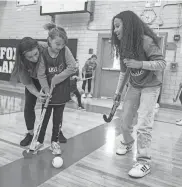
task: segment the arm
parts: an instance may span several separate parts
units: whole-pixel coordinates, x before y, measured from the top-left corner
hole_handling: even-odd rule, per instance
[[[95,77],[95,73],[97,65],[97,63],[95,61],[92,72],[93,75],[91,76]]]
[[[43,48],[49,47],[48,46],[47,42],[42,41],[38,41],[39,46]]]
[[[65,47],[65,56],[67,67],[65,70],[55,76],[52,80],[54,79],[54,84],[57,84],[62,82],[69,77],[75,73],[76,73],[77,69],[76,67],[76,63],[72,54],[68,47]]]
[[[82,78],[85,79],[85,76],[86,72],[83,66],[82,71]]]
[[[33,82],[30,76],[29,77],[29,73],[24,69],[22,69],[19,75],[20,79],[20,82],[25,85],[25,86],[29,91],[31,93],[37,97],[38,97],[39,92],[33,83]]]
[[[144,48],[146,55],[149,59],[149,61],[143,61],[143,64],[142,69],[144,69],[154,71],[163,71],[165,69],[166,65],[166,61],[164,60],[164,56],[163,56],[161,51],[159,47],[152,41],[154,40],[149,37],[145,36],[144,39]]]
[[[95,62],[93,67],[93,71],[96,69],[97,65],[97,63]]]
[[[79,68],[78,78],[81,79],[82,77],[82,70],[81,72]]]
[[[41,60],[39,66],[37,75],[38,77],[38,79],[42,88],[45,93],[48,93],[49,91],[49,87],[46,75],[45,71],[46,72],[45,64],[43,59],[41,56]]]
[[[39,92],[36,88],[34,84],[32,83],[33,84],[25,85],[26,87],[29,91],[31,93],[37,97],[39,96]]]
[[[88,66],[88,61],[86,61],[82,69],[82,72],[84,76],[83,78],[85,78],[86,71]]]

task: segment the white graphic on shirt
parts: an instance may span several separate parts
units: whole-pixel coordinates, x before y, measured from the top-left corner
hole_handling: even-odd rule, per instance
[[[62,63],[60,66],[59,64],[58,71],[59,73],[63,71],[64,69],[64,65]]]
[[[48,70],[49,73],[54,73],[58,72],[59,73],[63,71],[64,67],[64,65],[62,64],[57,67],[49,67]]]
[[[58,68],[56,67],[49,67],[48,69],[49,73],[52,73],[57,72]]]
[[[145,73],[144,72],[143,70],[139,70],[135,72],[132,72],[131,70],[131,75],[136,77],[141,75]]]

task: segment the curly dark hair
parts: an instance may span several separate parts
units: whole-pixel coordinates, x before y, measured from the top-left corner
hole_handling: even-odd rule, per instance
[[[115,52],[116,56],[120,56],[120,58],[130,58],[138,60],[144,55],[143,42],[144,35],[148,36],[153,39],[154,42],[157,46],[159,41],[157,36],[148,25],[141,20],[134,12],[130,11],[124,11],[120,13],[113,17],[112,22],[112,34],[111,41],[112,49],[112,53]],[[121,40],[119,40],[114,32],[114,19],[116,18],[120,19],[123,23],[123,35]]]

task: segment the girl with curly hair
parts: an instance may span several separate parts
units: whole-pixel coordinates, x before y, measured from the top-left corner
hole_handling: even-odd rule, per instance
[[[133,129],[133,120],[136,114],[138,115],[137,128],[137,152],[136,163],[128,173],[131,177],[135,177],[137,178],[142,177],[149,173],[151,168],[150,164],[151,158],[150,151],[152,136],[152,131],[154,120],[154,115],[156,103],[160,92],[162,81],[162,72],[166,66],[166,63],[159,46],[159,40],[155,33],[132,11],[124,11],[113,17],[112,24],[112,48],[116,55],[116,56],[120,58],[120,72],[119,79],[116,91],[117,95],[121,85],[127,68],[129,68],[129,87],[125,97],[122,112],[122,123],[121,127],[122,131],[123,139],[120,143],[120,145],[116,151],[117,155],[124,155],[131,151],[134,143],[134,139],[132,135]]]

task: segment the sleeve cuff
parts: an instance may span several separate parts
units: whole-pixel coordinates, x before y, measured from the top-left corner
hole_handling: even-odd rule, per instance
[[[150,65],[149,61],[142,61],[142,69],[150,70],[148,69],[150,69]]]

